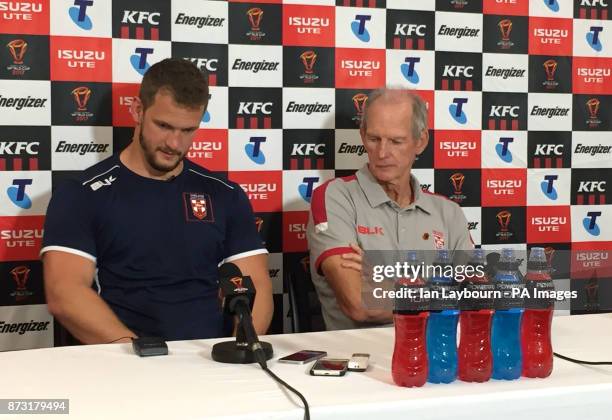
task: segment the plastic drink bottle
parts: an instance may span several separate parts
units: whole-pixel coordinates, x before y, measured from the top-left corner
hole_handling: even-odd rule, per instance
[[[551,374],[553,367],[553,354],[551,340],[551,328],[554,304],[553,300],[549,298],[538,298],[533,295],[537,292],[554,290],[554,288],[546,258],[544,248],[533,247],[531,251],[528,262],[527,271],[525,278],[526,286],[531,293],[532,298],[526,306],[521,326],[521,346],[523,358],[522,375],[531,378],[545,378]]]
[[[464,299],[460,304],[460,339],[458,349],[458,376],[462,381],[471,382],[484,382],[489,380],[492,372],[491,327],[493,312],[493,299],[489,297]],[[473,267],[482,267],[482,272],[465,278],[461,285],[463,290],[488,293],[493,291],[493,286],[485,272],[485,255],[483,249],[475,249],[469,265]]]
[[[505,379],[510,380],[520,378],[522,369],[522,361],[520,337],[520,325],[523,312],[521,299],[513,298],[509,294],[502,299],[496,299],[496,309],[493,317],[491,337],[491,343],[493,358],[493,365],[492,378],[497,379]],[[494,281],[497,290],[509,292],[514,288],[521,285],[521,279],[513,249],[503,249]]]
[[[436,269],[429,282],[432,295],[430,305],[431,309],[427,326],[427,349],[429,366],[428,381],[432,383],[449,383],[455,380],[457,375],[457,327],[459,315],[458,302],[447,298],[435,300],[433,295],[436,291],[441,294],[445,291],[458,290],[458,286],[452,277],[445,273],[452,265],[448,250],[440,250],[433,265]]]
[[[426,383],[428,371],[428,365],[426,345],[426,328],[428,316],[428,301],[416,298],[412,300],[404,300],[400,305],[397,299],[394,311],[395,343],[392,361],[392,376],[395,383],[400,386],[411,387],[420,387]],[[396,290],[403,289],[411,289],[418,293],[418,288],[424,288],[426,282],[419,276],[397,283]],[[416,251],[409,251],[407,260],[408,264],[416,267],[419,264]]]

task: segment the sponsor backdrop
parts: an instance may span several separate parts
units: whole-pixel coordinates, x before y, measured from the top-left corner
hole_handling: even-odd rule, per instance
[[[270,272],[274,285],[276,310],[271,332],[289,331],[286,278],[307,268],[305,230],[312,189],[333,177],[352,173],[367,160],[357,130],[368,92],[388,84],[418,91],[428,103],[431,140],[427,151],[417,161],[414,169],[425,190],[446,196],[463,206],[474,242],[488,249],[507,245],[524,250],[537,244],[550,250],[612,249],[612,142],[612,27],[608,0],[385,0],[194,1],[190,0],[0,0],[0,313],[0,350],[53,345],[54,325],[45,308],[39,254],[45,212],[54,185],[118,151],[130,141],[133,123],[127,111],[144,72],[155,62],[170,56],[191,60],[210,76],[210,106],[203,118],[189,158],[240,184],[251,199],[262,240],[271,253]],[[597,309],[600,279],[576,283],[581,297]],[[607,251],[597,256],[607,260]]]

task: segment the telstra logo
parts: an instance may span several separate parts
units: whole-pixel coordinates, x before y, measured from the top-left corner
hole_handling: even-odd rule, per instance
[[[509,149],[509,144],[515,140],[510,137],[500,137],[498,144],[495,145],[495,150],[499,158],[503,161],[507,163],[511,163],[513,159],[511,151]]]
[[[415,64],[420,62],[421,59],[418,57],[406,57],[405,62],[400,65],[401,74],[403,75],[406,80],[413,84],[418,84],[420,79],[418,74],[415,68]]]
[[[245,152],[250,159],[256,164],[261,165],[265,163],[265,156],[261,148],[261,143],[266,142],[266,137],[250,137],[249,142],[245,146]]]
[[[449,105],[449,112],[451,116],[454,120],[460,124],[467,124],[467,117],[462,108],[464,104],[468,103],[468,98],[454,98],[453,103]]]
[[[92,30],[93,24],[90,18],[86,13],[87,7],[93,5],[93,0],[74,0],[74,6],[68,9],[68,13],[72,21],[78,26],[82,29],[87,30]]]
[[[357,38],[363,42],[369,42],[371,38],[369,33],[366,27],[366,22],[371,20],[371,15],[356,15],[355,20],[351,22],[351,29],[353,33]]]

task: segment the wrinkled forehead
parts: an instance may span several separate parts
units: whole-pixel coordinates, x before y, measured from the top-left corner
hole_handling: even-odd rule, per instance
[[[364,116],[364,126],[366,134],[379,133],[393,134],[394,137],[405,136],[411,133],[412,119],[412,101],[408,98],[386,98],[380,97],[369,107],[368,111]]]

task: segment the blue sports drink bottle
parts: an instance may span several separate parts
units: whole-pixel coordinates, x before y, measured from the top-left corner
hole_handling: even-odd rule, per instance
[[[496,300],[495,309],[492,322],[491,343],[493,358],[492,378],[510,380],[517,379],[521,376],[522,366],[522,360],[520,334],[521,319],[523,314],[522,299],[516,295],[512,295],[512,290],[520,290],[522,282],[517,263],[513,249],[503,249],[494,279],[496,290],[500,290],[505,297]]]
[[[458,286],[453,277],[448,274],[450,268],[452,272],[452,263],[448,250],[439,250],[434,263],[435,270],[429,281],[429,285],[432,292],[432,298],[429,303],[431,309],[427,326],[426,338],[429,368],[428,375],[428,383],[450,383],[456,379],[458,363],[457,354],[457,326],[459,317],[458,302],[447,298],[433,298],[436,291],[441,294],[453,290],[458,290]]]

